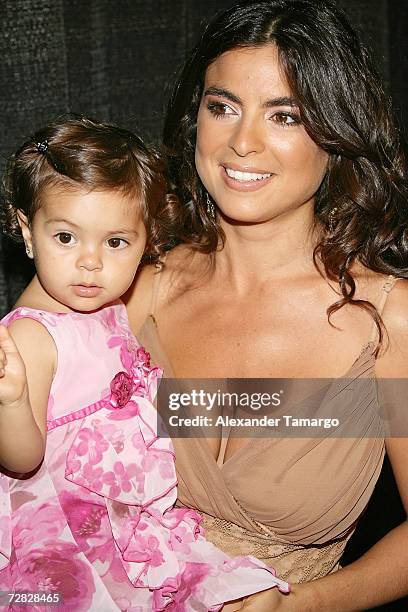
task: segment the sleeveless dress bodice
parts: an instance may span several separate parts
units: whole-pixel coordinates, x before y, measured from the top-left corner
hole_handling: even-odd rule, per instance
[[[331,432],[319,437],[286,437],[254,438],[221,465],[215,459],[205,438],[197,436],[174,438],[178,484],[178,504],[198,510],[203,516],[207,538],[230,554],[251,554],[272,565],[281,577],[293,582],[301,582],[321,577],[339,568],[339,560],[360,516],[368,503],[381,470],[385,452],[385,445],[374,371],[375,361],[375,343],[369,341],[344,377],[330,382],[330,391],[317,395],[320,413],[324,414],[330,397],[330,414],[343,415],[346,429],[353,433],[337,436]],[[156,362],[162,364],[166,376],[174,377],[172,366],[161,344],[155,317],[149,316],[138,335]]]
[[[24,591],[39,592],[44,598],[30,601],[30,611],[42,610],[54,593],[66,612],[163,611],[220,610],[223,603],[276,585],[287,592],[288,585],[276,578],[271,568],[251,557],[230,558],[204,538],[199,514],[192,509],[175,507],[177,487],[173,446],[168,437],[160,436],[157,413],[153,404],[161,369],[150,366],[150,357],[131,332],[124,303],[116,303],[92,313],[55,313],[19,307],[1,321],[7,326],[17,319],[28,318],[45,327],[55,343],[57,366],[50,390],[47,413],[47,441],[44,461],[31,475],[0,473],[0,589],[4,592]]]

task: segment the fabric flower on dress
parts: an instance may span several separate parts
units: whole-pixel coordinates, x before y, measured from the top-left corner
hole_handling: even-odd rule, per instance
[[[152,367],[150,363],[151,359],[150,354],[142,347],[135,344],[135,340],[131,337],[115,336],[109,342],[110,347],[120,346],[120,356],[122,364],[126,371],[118,372],[111,383],[110,388],[111,395],[109,401],[113,409],[118,409],[122,408],[129,403],[131,396],[145,397],[151,400],[154,398],[156,390],[156,381],[162,374],[162,370],[157,367]]]
[[[143,366],[149,370],[151,366],[150,367],[151,358],[150,353],[146,351],[144,347],[141,346],[137,349],[136,354],[136,359],[139,366]]]
[[[110,386],[111,392],[110,402],[111,406],[115,409],[119,409],[124,407],[129,401],[133,393],[134,387],[133,377],[123,371],[116,374],[112,381]]]

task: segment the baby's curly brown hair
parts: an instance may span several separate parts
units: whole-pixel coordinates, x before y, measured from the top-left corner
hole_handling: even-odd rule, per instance
[[[147,235],[144,261],[157,261],[164,252],[169,241],[174,197],[168,193],[161,156],[154,148],[146,146],[140,137],[123,128],[80,116],[56,120],[37,132],[23,144],[9,160],[3,181],[2,218],[4,232],[16,241],[23,241],[16,210],[21,210],[26,216],[30,225],[41,204],[41,199],[44,188],[51,185],[65,186],[70,189],[83,188],[90,190],[117,190],[139,199]]]

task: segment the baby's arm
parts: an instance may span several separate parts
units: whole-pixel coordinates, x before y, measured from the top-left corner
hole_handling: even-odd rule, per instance
[[[19,473],[28,473],[40,464],[44,456],[46,433],[46,413],[49,393],[52,380],[56,355],[56,349],[50,336],[43,326],[30,319],[18,319],[7,328],[0,326],[0,464],[8,470]]]

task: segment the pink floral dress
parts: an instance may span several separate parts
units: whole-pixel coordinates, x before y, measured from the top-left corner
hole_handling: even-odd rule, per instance
[[[58,364],[50,392],[47,417],[47,444],[45,458],[40,468],[29,478],[14,478],[0,474],[0,589],[13,592],[27,591],[55,594],[63,600],[60,609],[77,612],[144,611],[219,610],[224,602],[277,585],[283,592],[288,590],[287,584],[275,577],[272,570],[253,557],[229,557],[204,539],[198,512],[190,509],[174,507],[177,495],[173,448],[170,439],[157,436],[157,414],[153,405],[160,369],[150,367],[148,355],[131,333],[124,304],[118,303],[91,314],[73,313],[52,313],[19,307],[2,320],[7,325],[17,318],[28,317],[44,325],[52,337],[57,348]],[[55,606],[33,603],[20,610],[56,610]],[[17,603],[7,609],[19,610]]]

